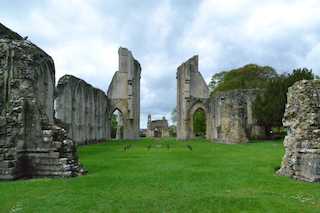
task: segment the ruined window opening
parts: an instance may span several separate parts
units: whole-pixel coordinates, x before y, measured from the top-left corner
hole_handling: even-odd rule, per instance
[[[239,105],[240,109],[239,111],[240,115],[239,116],[241,119],[244,126],[247,126],[248,122],[248,105],[247,101],[243,96],[239,101]]]

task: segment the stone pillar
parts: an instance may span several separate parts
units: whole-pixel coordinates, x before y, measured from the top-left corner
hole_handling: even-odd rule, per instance
[[[284,140],[284,144],[286,152],[283,158],[281,168],[277,173],[290,178],[310,182],[320,182],[320,115],[319,111],[320,105],[320,80],[303,80],[296,83],[288,89],[287,100],[283,122],[284,127],[287,127],[287,135]]]

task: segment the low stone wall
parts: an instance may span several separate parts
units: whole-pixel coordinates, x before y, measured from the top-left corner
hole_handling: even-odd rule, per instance
[[[310,182],[320,182],[320,110],[320,80],[304,80],[295,83],[292,87],[289,88],[287,95],[287,103],[283,120],[283,124],[287,129],[287,136],[285,137],[284,144],[286,152],[283,158],[280,170],[276,173],[290,178]]]

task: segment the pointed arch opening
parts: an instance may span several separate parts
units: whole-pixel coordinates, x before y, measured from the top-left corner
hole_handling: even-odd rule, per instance
[[[195,137],[206,137],[206,116],[205,112],[202,108],[198,108],[200,109],[197,109],[193,116],[193,133]]]
[[[116,108],[112,114],[111,121],[111,126],[110,131],[111,138],[119,140],[123,139],[123,115],[121,111],[117,108],[117,110]]]

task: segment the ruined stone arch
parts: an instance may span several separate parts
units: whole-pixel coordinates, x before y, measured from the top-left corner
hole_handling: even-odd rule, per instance
[[[86,124],[86,140],[90,141],[95,139],[95,109],[96,109],[94,93],[93,88],[92,89],[91,87],[86,100],[86,112],[85,116]]]
[[[58,110],[57,114],[58,119],[59,117],[65,122],[68,124],[71,124],[72,122],[72,105],[73,97],[72,92],[69,81],[64,89],[63,93],[64,93],[62,97],[63,97],[64,108],[63,111],[60,111],[61,115],[59,115],[59,111]],[[59,106],[56,107],[59,108]]]
[[[128,110],[128,109],[124,104],[122,101],[116,101],[110,108],[108,115],[108,118],[111,119],[112,114],[117,110],[118,110],[123,114],[125,114]]]
[[[206,122],[206,126],[208,126],[209,125],[208,120],[209,122],[208,115],[208,110],[204,103],[200,100],[199,100],[195,102],[191,107],[189,111],[190,123],[190,128],[191,128],[190,130],[193,135],[194,130],[193,127],[194,121],[194,117],[195,113],[199,110],[203,110],[205,114]],[[206,135],[208,135],[208,128],[206,128]]]
[[[50,121],[53,121],[54,115],[54,104],[53,99],[55,84],[55,79],[53,73],[52,67],[53,67],[52,63],[47,60],[43,60],[43,61],[39,63],[38,74],[37,86],[37,90],[36,92],[39,100],[43,106],[46,113]]]
[[[100,92],[98,92],[98,94],[95,100],[95,103],[96,107],[94,113],[95,123],[96,135],[95,139],[100,140],[104,139],[103,138],[102,131],[102,123],[103,117],[100,116],[104,113],[102,109],[102,97]]]
[[[253,123],[252,120],[252,114],[251,107],[252,103],[250,98],[245,94],[240,94],[242,95],[238,97],[235,102],[235,106],[239,107],[240,117],[242,116],[244,117],[245,125],[251,125]]]
[[[111,131],[111,126],[112,114],[117,110],[118,110],[117,125],[117,130],[116,139],[120,140],[122,139],[126,139],[124,138],[125,132],[125,122],[124,120],[126,116],[128,109],[124,104],[122,101],[117,101],[111,106],[108,117],[108,121],[110,125],[109,124],[110,128]]]
[[[77,85],[74,93],[73,100],[73,120],[73,129],[72,127],[73,132],[72,134],[74,138],[75,141],[79,143],[85,141],[85,132],[86,134],[85,127],[86,123],[85,122],[85,106],[86,108],[84,93],[82,86],[82,80],[80,80]]]

